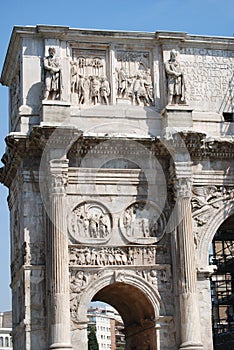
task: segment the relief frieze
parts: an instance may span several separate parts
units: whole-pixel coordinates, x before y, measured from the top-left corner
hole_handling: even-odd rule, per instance
[[[69,264],[71,267],[78,266],[112,266],[143,265],[148,266],[156,264],[156,255],[157,247],[147,247],[149,246],[141,247],[134,246],[116,247],[81,247],[73,245],[69,247],[70,255]]]

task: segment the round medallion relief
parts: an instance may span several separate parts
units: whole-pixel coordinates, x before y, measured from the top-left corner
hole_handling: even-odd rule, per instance
[[[102,243],[108,240],[109,238],[112,227],[112,221],[111,216],[108,211],[106,207],[101,204],[97,202],[87,202],[89,201],[78,204],[69,214],[68,217],[68,226],[69,232],[72,238],[76,241],[82,243],[92,243],[96,244],[98,243]]]
[[[164,215],[159,207],[155,203],[147,201],[136,201],[126,208],[121,217],[119,223],[121,232],[129,242],[133,243],[144,244],[152,244],[157,242],[163,237],[165,230],[166,224],[166,220]]]

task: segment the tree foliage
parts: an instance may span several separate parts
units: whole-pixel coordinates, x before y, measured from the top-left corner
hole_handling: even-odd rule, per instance
[[[88,350],[99,350],[99,347],[96,335],[95,328],[96,327],[91,327],[90,332],[88,336]]]

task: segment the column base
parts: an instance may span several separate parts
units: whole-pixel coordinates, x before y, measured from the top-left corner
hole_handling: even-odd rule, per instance
[[[71,344],[61,343],[56,343],[52,344],[49,348],[49,350],[55,350],[59,349],[60,350],[73,349],[72,345]]]
[[[187,342],[183,343],[180,345],[179,350],[204,350],[204,348],[202,344],[200,343]]]

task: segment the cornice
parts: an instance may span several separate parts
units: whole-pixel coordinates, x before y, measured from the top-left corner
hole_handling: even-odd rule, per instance
[[[26,150],[27,137],[28,136],[24,135],[13,133],[8,135],[5,139],[5,140],[7,147],[6,152],[3,156],[1,160],[4,165],[4,167],[0,168],[0,182],[2,182],[5,186],[9,187],[12,182],[13,178],[14,178],[20,163],[22,159],[22,155],[25,154]]]
[[[234,50],[234,37],[216,36],[210,36],[190,34],[186,32],[179,32],[161,31],[157,31],[155,34],[156,40],[162,44],[168,44],[172,43],[175,44],[175,42],[182,44],[189,45],[193,47],[200,46],[208,46],[212,49],[223,49],[227,50],[230,49]]]
[[[178,153],[185,152],[189,152],[192,159],[205,159],[210,158],[229,159],[233,159],[234,155],[234,137],[221,137],[213,138],[209,137],[204,133],[196,131],[191,129],[192,130],[182,131],[174,130],[169,135],[165,135],[165,144],[171,151],[171,153],[175,152]]]
[[[190,154],[191,152],[191,157],[195,158],[199,158],[206,159],[204,158],[225,159],[233,159],[234,155],[234,138],[203,138],[196,148],[192,149],[191,148]]]

